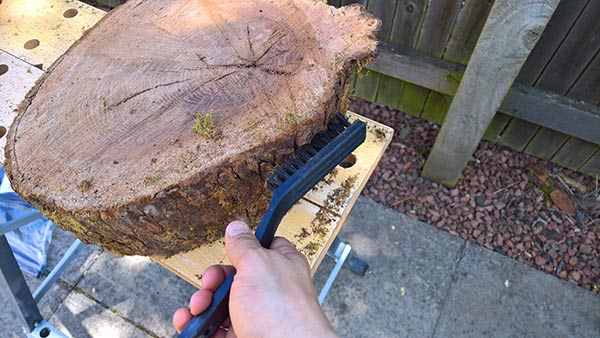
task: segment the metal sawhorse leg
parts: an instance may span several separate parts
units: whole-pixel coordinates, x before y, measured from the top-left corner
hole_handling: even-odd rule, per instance
[[[318,296],[319,304],[322,304],[325,298],[329,292],[342,267],[346,264],[351,271],[361,276],[365,274],[368,269],[368,264],[353,253],[350,244],[344,242],[338,238],[337,236],[326,254],[333,258],[336,263]]]
[[[85,245],[78,240],[75,240],[59,262],[32,295],[4,234],[30,222],[43,217],[39,212],[32,212],[32,213],[18,219],[0,225],[0,272],[9,289],[12,300],[15,305],[19,310],[25,321],[28,331],[27,337],[34,338],[68,338],[62,333],[43,318],[38,308],[37,303],[50,288],[53,283],[57,280],[65,269],[75,256]]]

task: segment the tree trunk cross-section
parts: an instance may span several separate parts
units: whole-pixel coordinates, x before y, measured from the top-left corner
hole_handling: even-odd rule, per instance
[[[83,240],[119,254],[154,255],[168,256],[222,238],[224,226],[231,220],[240,219],[256,224],[267,208],[271,194],[265,187],[264,176],[325,126],[334,113],[342,109],[347,79],[353,66],[374,57],[377,41],[375,35],[380,22],[358,5],[336,9],[320,1],[296,0],[281,2],[258,0],[253,1],[215,0],[175,1],[130,1],[108,14],[63,55],[38,82],[20,106],[18,115],[8,135],[6,169],[15,190],[54,221]]]

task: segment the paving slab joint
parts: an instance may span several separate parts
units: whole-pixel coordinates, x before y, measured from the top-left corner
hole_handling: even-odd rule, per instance
[[[61,279],[58,280],[71,291],[69,292],[75,292],[80,294],[101,306],[103,308],[109,311],[114,315],[122,319],[128,323],[132,325],[144,333],[154,338],[160,338],[160,336],[148,329],[128,318],[124,315],[116,310],[111,308],[110,306],[97,299],[88,293],[84,290]],[[80,279],[76,282],[78,283]]]
[[[462,239],[462,243],[457,255],[451,276],[449,285],[446,290],[439,313],[436,319],[434,327],[432,333],[431,338],[435,338],[439,322],[442,315],[446,306],[447,301],[450,296],[451,291],[457,279],[456,273],[461,262],[464,257],[467,243],[467,241]]]

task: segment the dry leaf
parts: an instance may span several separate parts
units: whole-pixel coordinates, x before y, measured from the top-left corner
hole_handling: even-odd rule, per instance
[[[550,193],[550,197],[553,203],[561,210],[570,214],[573,214],[575,211],[575,206],[574,202],[570,199],[569,195],[563,191],[558,189],[556,189]]]
[[[534,163],[529,163],[525,168],[530,174],[534,175],[537,179],[543,183],[549,178],[550,174],[550,170],[544,167]]]

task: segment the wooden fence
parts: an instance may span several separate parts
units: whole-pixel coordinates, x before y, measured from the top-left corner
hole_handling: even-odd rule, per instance
[[[483,136],[486,140],[496,142],[575,170],[594,175],[600,173],[600,37],[600,0],[561,0],[538,41],[532,29],[534,47]],[[331,5],[338,6],[361,2],[370,12],[383,19],[379,37],[382,42],[378,59],[365,67],[355,82],[354,94],[364,99],[385,104],[412,115],[442,124],[494,3],[490,0],[390,0],[328,1]]]

